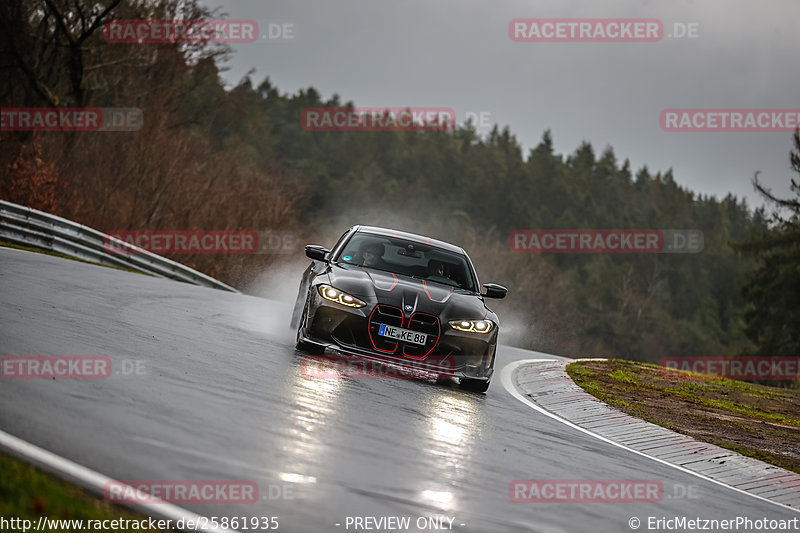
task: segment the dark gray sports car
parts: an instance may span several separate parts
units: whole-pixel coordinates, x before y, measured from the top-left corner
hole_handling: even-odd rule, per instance
[[[420,367],[442,379],[457,377],[461,388],[478,392],[487,391],[492,376],[499,326],[498,317],[484,304],[484,298],[504,298],[508,290],[496,284],[484,284],[482,293],[472,262],[462,248],[440,241],[409,233],[376,227],[354,226],[344,233],[331,250],[315,245],[306,245],[306,255],[313,261],[303,274],[291,323],[297,330],[297,348],[305,352],[319,354],[328,349],[336,353],[354,355],[395,364],[409,364]]]

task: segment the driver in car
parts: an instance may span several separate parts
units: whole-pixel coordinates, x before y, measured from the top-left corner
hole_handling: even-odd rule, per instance
[[[384,253],[384,245],[380,243],[371,243],[364,246],[359,252],[362,258],[362,266],[375,267],[380,267],[382,264],[382,257]]]

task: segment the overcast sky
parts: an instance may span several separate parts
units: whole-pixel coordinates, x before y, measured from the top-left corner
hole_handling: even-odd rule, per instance
[[[219,7],[232,19],[257,19],[263,34],[269,23],[291,24],[293,39],[263,39],[257,43],[235,45],[225,80],[234,85],[252,68],[255,84],[268,76],[283,94],[314,86],[326,100],[334,94],[361,107],[445,107],[454,109],[459,122],[470,112],[482,114],[501,126],[508,125],[527,152],[538,143],[545,129],[551,129],[558,153],[571,154],[584,139],[592,143],[598,154],[607,146],[612,146],[620,163],[628,156],[635,170],[646,164],[652,171],[673,168],[677,182],[697,192],[722,197],[729,192],[748,199],[750,206],[763,204],[749,183],[756,169],[762,171],[761,180],[780,196],[789,196],[791,133],[774,132],[664,132],[658,121],[662,108],[800,108],[800,0],[661,0],[657,1],[605,0],[499,0],[488,2],[457,0],[306,0],[204,0],[209,7]],[[507,33],[510,20],[518,18],[654,18],[664,22],[664,40],[644,43],[513,42]],[[696,38],[675,39],[674,23],[695,24]]]

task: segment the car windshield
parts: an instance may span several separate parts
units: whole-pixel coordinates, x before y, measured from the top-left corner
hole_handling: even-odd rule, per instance
[[[464,255],[426,244],[399,238],[393,238],[357,232],[348,242],[335,259],[336,262],[380,270],[446,285],[470,291],[475,291],[475,282],[467,261]]]

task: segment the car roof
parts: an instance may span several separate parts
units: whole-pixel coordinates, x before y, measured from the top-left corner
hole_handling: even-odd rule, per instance
[[[464,255],[467,254],[462,248],[449,243],[428,237],[398,230],[391,229],[372,226],[360,226],[354,226],[355,232],[391,237],[396,237],[431,245],[446,250]]]

